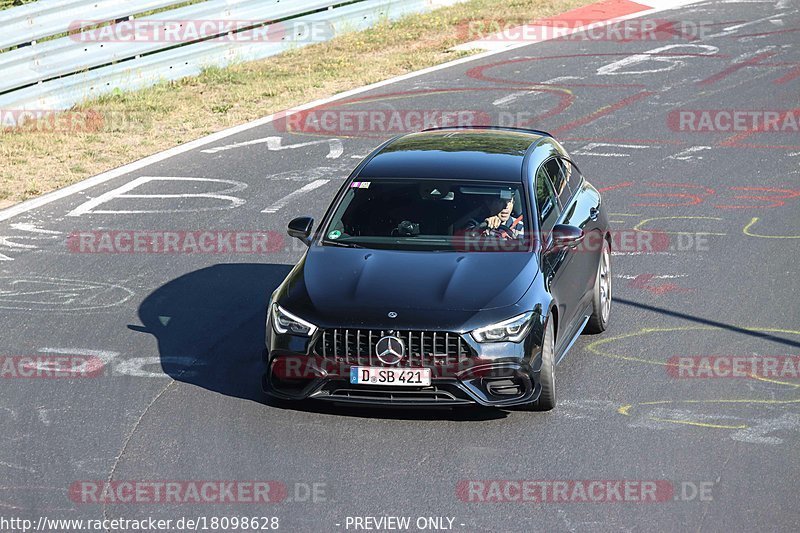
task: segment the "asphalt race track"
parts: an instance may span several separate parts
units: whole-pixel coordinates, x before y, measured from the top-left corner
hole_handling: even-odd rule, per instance
[[[667,34],[656,40],[576,39],[543,42],[427,73],[320,107],[336,122],[323,127],[306,120],[272,122],[186,152],[0,222],[0,308],[3,356],[83,357],[98,364],[90,377],[3,379],[0,395],[0,509],[5,517],[93,518],[276,517],[284,531],[355,531],[354,517],[408,516],[417,517],[450,517],[455,531],[706,530],[797,530],[800,427],[800,309],[797,284],[800,235],[800,137],[785,121],[800,116],[800,5],[794,0],[710,1],[656,14],[659,20],[696,24],[706,32],[701,36]],[[610,329],[600,336],[583,335],[557,370],[560,405],[550,413],[484,410],[407,411],[267,403],[259,392],[265,307],[270,294],[303,252],[302,244],[285,237],[285,224],[304,213],[319,218],[357,160],[395,132],[376,124],[354,125],[345,118],[357,110],[407,117],[414,112],[466,113],[483,121],[509,120],[554,132],[592,181],[602,191],[621,243],[613,258],[614,301]],[[270,253],[85,253],[74,234],[134,230],[272,232]],[[272,503],[207,503],[87,501],[81,483],[160,481],[272,481]],[[587,480],[626,480],[658,486],[658,501],[544,501],[483,501],[465,488],[489,480],[567,481],[571,488]],[[679,374],[677,357],[769,357],[782,363],[778,370],[727,377],[719,367],[697,378]],[[726,130],[719,112],[778,111],[782,131]],[[634,239],[646,229],[668,235],[668,244],[649,250]],[[499,499],[514,499],[508,481]]]

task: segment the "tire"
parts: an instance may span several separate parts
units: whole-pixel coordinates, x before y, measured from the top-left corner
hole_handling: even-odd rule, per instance
[[[610,251],[610,247],[607,241],[604,239],[593,292],[593,311],[584,330],[589,333],[601,333],[606,330],[609,322],[612,299],[612,285]]]
[[[555,370],[555,334],[552,319],[548,318],[545,326],[542,344],[540,379],[541,389],[539,398],[535,401],[520,407],[524,410],[533,411],[548,411],[553,409],[556,405]]]

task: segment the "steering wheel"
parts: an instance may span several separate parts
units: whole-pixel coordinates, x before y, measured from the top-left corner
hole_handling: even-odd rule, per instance
[[[508,239],[513,238],[514,233],[511,227],[506,224],[500,224],[498,227],[492,230],[492,234],[500,238]]]
[[[473,236],[479,236],[488,230],[489,235],[504,239],[511,238],[513,234],[513,230],[508,225],[504,224],[499,225],[497,228],[490,229],[488,224],[485,220],[481,222],[473,218],[469,220],[465,226],[465,230]]]
[[[479,221],[471,217],[464,226],[464,231],[471,236],[474,237],[480,236],[488,227],[488,223],[485,221]]]

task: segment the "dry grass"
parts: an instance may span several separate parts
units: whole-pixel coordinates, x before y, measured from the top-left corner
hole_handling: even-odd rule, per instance
[[[199,76],[162,84],[136,92],[112,94],[84,104],[76,109],[114,118],[113,124],[93,133],[26,131],[0,134],[0,202],[21,201],[202,136],[322,97],[450,60],[466,54],[448,51],[452,46],[471,39],[465,30],[468,21],[489,20],[519,23],[557,14],[593,0],[472,0],[423,15],[414,15],[392,23],[386,22],[368,30],[344,35],[328,42],[297,49],[272,58],[222,69],[210,68]]]
[[[0,10],[11,8],[11,7],[15,7],[34,2],[35,0],[0,0]]]

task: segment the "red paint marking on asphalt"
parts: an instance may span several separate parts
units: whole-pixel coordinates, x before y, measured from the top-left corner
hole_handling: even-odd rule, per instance
[[[703,200],[699,196],[682,193],[640,193],[633,195],[637,197],[658,197],[681,198],[685,198],[689,200],[684,203],[637,203],[631,205],[634,207],[680,207],[700,204]]]
[[[670,282],[659,285],[651,285],[650,282],[654,279],[655,275],[653,274],[641,274],[636,276],[629,284],[631,288],[646,290],[656,295],[662,295],[671,292],[689,292],[695,289],[683,287],[674,283]]]
[[[800,76],[800,66],[798,66],[788,72],[783,76],[773,81],[774,84],[784,84],[794,80]]]
[[[568,54],[549,56],[527,57],[505,60],[483,65],[479,65],[468,70],[466,74],[469,77],[476,80],[503,84],[520,85],[531,85],[535,82],[524,80],[525,81],[512,80],[487,76],[484,72],[489,69],[521,62],[527,62],[540,61],[550,59],[568,59],[588,57],[594,58],[605,57],[629,57],[631,52],[623,53]],[[723,60],[730,59],[730,55],[726,54],[716,54],[712,56],[704,54],[680,53],[653,53],[648,55],[652,57],[678,57],[683,58],[690,57],[694,57],[717,60]],[[613,84],[603,85],[603,87],[620,87],[643,88],[648,86],[640,84]]]
[[[577,87],[600,88],[619,88],[623,87],[638,88],[644,88],[645,84],[612,84],[590,83],[555,82],[552,83],[548,82],[540,82],[542,83],[532,84],[534,87],[537,86],[567,87]]]
[[[684,198],[689,200],[685,203],[638,203],[632,204],[632,207],[677,207],[695,205],[702,203],[704,199],[700,194],[676,193],[652,192],[650,193],[643,193],[635,194],[636,197],[651,197]],[[715,190],[701,185],[689,183],[678,183],[652,182],[647,184],[649,188],[670,187],[672,188],[677,187],[699,189],[703,189],[705,194],[710,195],[716,194]]]
[[[529,23],[511,28],[477,40],[473,43],[506,41],[510,44],[521,42],[535,43],[553,40],[556,36],[532,39],[519,39],[509,38],[509,35],[519,35],[524,33],[523,27],[555,27],[562,31],[567,29],[575,31],[583,27],[601,24],[608,21],[646,11],[651,11],[653,7],[628,0],[604,0],[599,2],[570,10],[555,16],[542,19],[535,19]]]
[[[549,25],[556,22],[570,24],[570,28],[592,24],[652,9],[652,7],[627,0],[604,0],[604,1],[573,9],[562,14],[556,16],[533,22],[533,24]]]
[[[759,65],[757,64],[762,60],[774,56],[777,52],[766,52],[740,62],[736,63],[709,77],[699,82],[698,85],[704,86],[712,84],[746,67]]]
[[[737,195],[734,199],[748,199],[773,202],[767,205],[715,205],[714,207],[720,209],[742,209],[765,208],[773,208],[785,206],[784,200],[800,197],[800,190],[786,189],[771,187],[730,187],[731,190],[748,191],[757,191],[773,193],[777,193],[781,196],[755,195]]]
[[[598,189],[599,192],[605,192],[619,189],[628,187],[633,185],[635,183],[633,182],[623,182],[621,183],[601,188]]]
[[[739,142],[765,130],[763,124],[761,127],[743,132],[737,134],[719,142],[717,146],[728,147],[740,147]],[[800,108],[796,108],[787,110],[779,116],[778,122],[783,122],[787,114],[800,114]]]
[[[589,123],[615,112],[655,93],[651,91],[642,91],[642,92],[626,97],[619,101],[611,105],[602,108],[581,118],[561,126],[552,131],[553,135],[558,135],[564,132]]]
[[[677,182],[679,183],[669,182],[651,182],[647,185],[654,187],[677,187],[698,188],[703,189],[709,194],[715,194],[715,190],[704,185],[700,185],[695,183]]]
[[[338,106],[359,103],[367,103],[384,100],[396,97],[407,97],[415,95],[438,94],[456,92],[500,91],[519,90],[517,86],[501,86],[497,87],[455,87],[443,88],[417,89],[406,91],[397,91],[344,99],[328,103]],[[318,107],[309,109],[320,109]],[[291,109],[286,111],[292,111]]]

